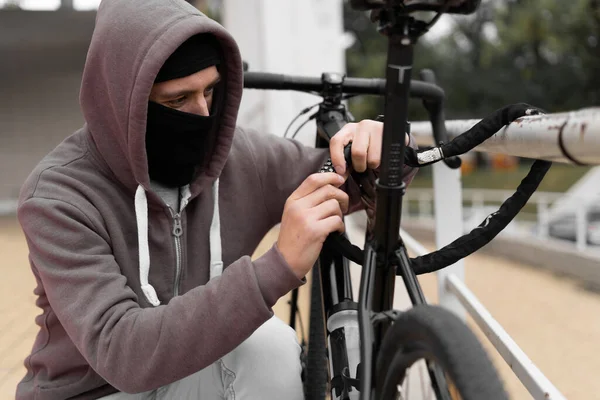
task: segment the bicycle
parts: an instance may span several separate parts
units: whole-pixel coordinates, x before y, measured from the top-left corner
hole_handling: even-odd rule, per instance
[[[353,0],[352,7],[372,11],[372,17],[389,41],[386,79],[347,78],[340,74],[324,73],[320,78],[300,77],[265,73],[245,72],[244,87],[250,89],[294,90],[320,95],[324,101],[304,110],[292,121],[318,107],[307,121],[315,119],[317,126],[316,147],[328,147],[329,141],[351,118],[343,101],[352,96],[366,94],[386,96],[382,156],[378,176],[372,171],[350,174],[361,189],[361,196],[365,207],[371,210],[367,227],[364,250],[352,245],[344,234],[330,234],[313,269],[308,348],[304,365],[306,399],[324,399],[329,391],[332,399],[404,399],[406,371],[419,360],[425,360],[432,387],[437,399],[474,399],[499,400],[508,398],[498,375],[478,340],[466,325],[452,313],[440,307],[427,305],[416,275],[435,271],[450,265],[476,251],[493,239],[516,215],[536,189],[550,166],[550,162],[537,160],[513,196],[472,231],[439,250],[422,257],[410,258],[399,234],[403,193],[402,170],[404,164],[421,168],[443,160],[451,169],[460,167],[459,155],[471,150],[505,126],[521,117],[542,112],[526,103],[501,108],[452,141],[448,141],[444,121],[444,91],[437,86],[432,71],[423,71],[420,81],[411,79],[413,44],[445,12],[469,14],[477,8],[479,1],[411,1],[395,0]],[[437,146],[416,151],[405,145],[405,132],[409,132],[407,113],[409,96],[421,98],[430,118]],[[391,309],[396,275],[401,275],[414,308],[404,312]],[[358,303],[353,300],[349,260],[363,266]],[[411,17],[415,11],[436,11],[436,15],[428,24]],[[295,328],[298,294],[296,289],[290,303],[290,325]],[[330,160],[321,168],[321,172],[334,170]],[[345,158],[350,161],[348,145]]]

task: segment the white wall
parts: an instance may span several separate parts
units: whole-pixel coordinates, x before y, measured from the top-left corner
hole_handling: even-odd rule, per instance
[[[243,59],[249,63],[251,70],[256,71],[320,77],[322,72],[345,72],[345,67],[342,0],[223,0],[224,25],[232,34],[240,46]],[[293,117],[303,108],[318,102],[320,98],[315,96],[290,92],[261,91],[251,90],[245,92],[238,120],[240,125],[283,136],[284,130]],[[315,140],[315,126],[312,121],[298,134],[297,139],[312,146]],[[296,123],[290,134],[295,130]]]

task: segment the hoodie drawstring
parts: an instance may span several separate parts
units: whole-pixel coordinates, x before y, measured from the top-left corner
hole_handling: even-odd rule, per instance
[[[150,263],[150,257],[148,239],[148,215],[147,198],[144,189],[140,184],[136,190],[135,199],[135,207],[138,235],[139,263],[141,289],[149,302],[154,306],[161,305],[155,290],[148,282]]]
[[[149,282],[150,258],[148,235],[148,213],[147,200],[145,189],[139,184],[135,196],[135,210],[138,234],[139,264],[140,280],[141,288],[147,300],[155,307],[160,305],[160,301],[153,286]],[[220,226],[220,219],[218,203],[219,182],[218,178],[213,184],[212,190],[213,190],[214,205],[213,216],[211,223],[209,240],[210,246],[210,279],[221,275],[223,269]],[[183,203],[181,208],[185,207],[185,203]]]
[[[220,221],[219,204],[218,200],[219,196],[219,180],[217,179],[214,183],[213,187],[214,209],[213,216],[210,228],[210,279],[221,275],[223,270],[222,254]]]

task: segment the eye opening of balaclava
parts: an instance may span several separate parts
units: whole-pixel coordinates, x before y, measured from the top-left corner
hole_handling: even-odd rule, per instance
[[[190,184],[199,170],[208,162],[216,140],[217,117],[219,113],[222,96],[222,88],[220,83],[215,88],[210,116],[202,116],[173,109],[151,101],[148,104],[146,135],[146,149],[148,161],[148,168],[150,179],[169,187],[178,187]],[[163,82],[188,76],[214,65],[219,69],[222,58],[219,46],[215,37],[210,34],[198,34],[190,38],[178,47],[164,63],[157,75],[155,83]]]

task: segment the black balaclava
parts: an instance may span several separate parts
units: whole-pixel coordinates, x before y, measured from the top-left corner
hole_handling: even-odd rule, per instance
[[[204,166],[212,149],[213,138],[215,134],[218,99],[216,92],[213,96],[212,109],[209,116],[202,116],[177,110],[149,101],[148,106],[146,136],[146,147],[150,179],[169,187],[179,187],[191,183],[198,168]],[[155,83],[181,78],[187,76],[214,65],[218,66],[221,58],[218,45],[214,36],[207,34],[200,34],[192,37],[179,46],[163,65],[156,78]]]

